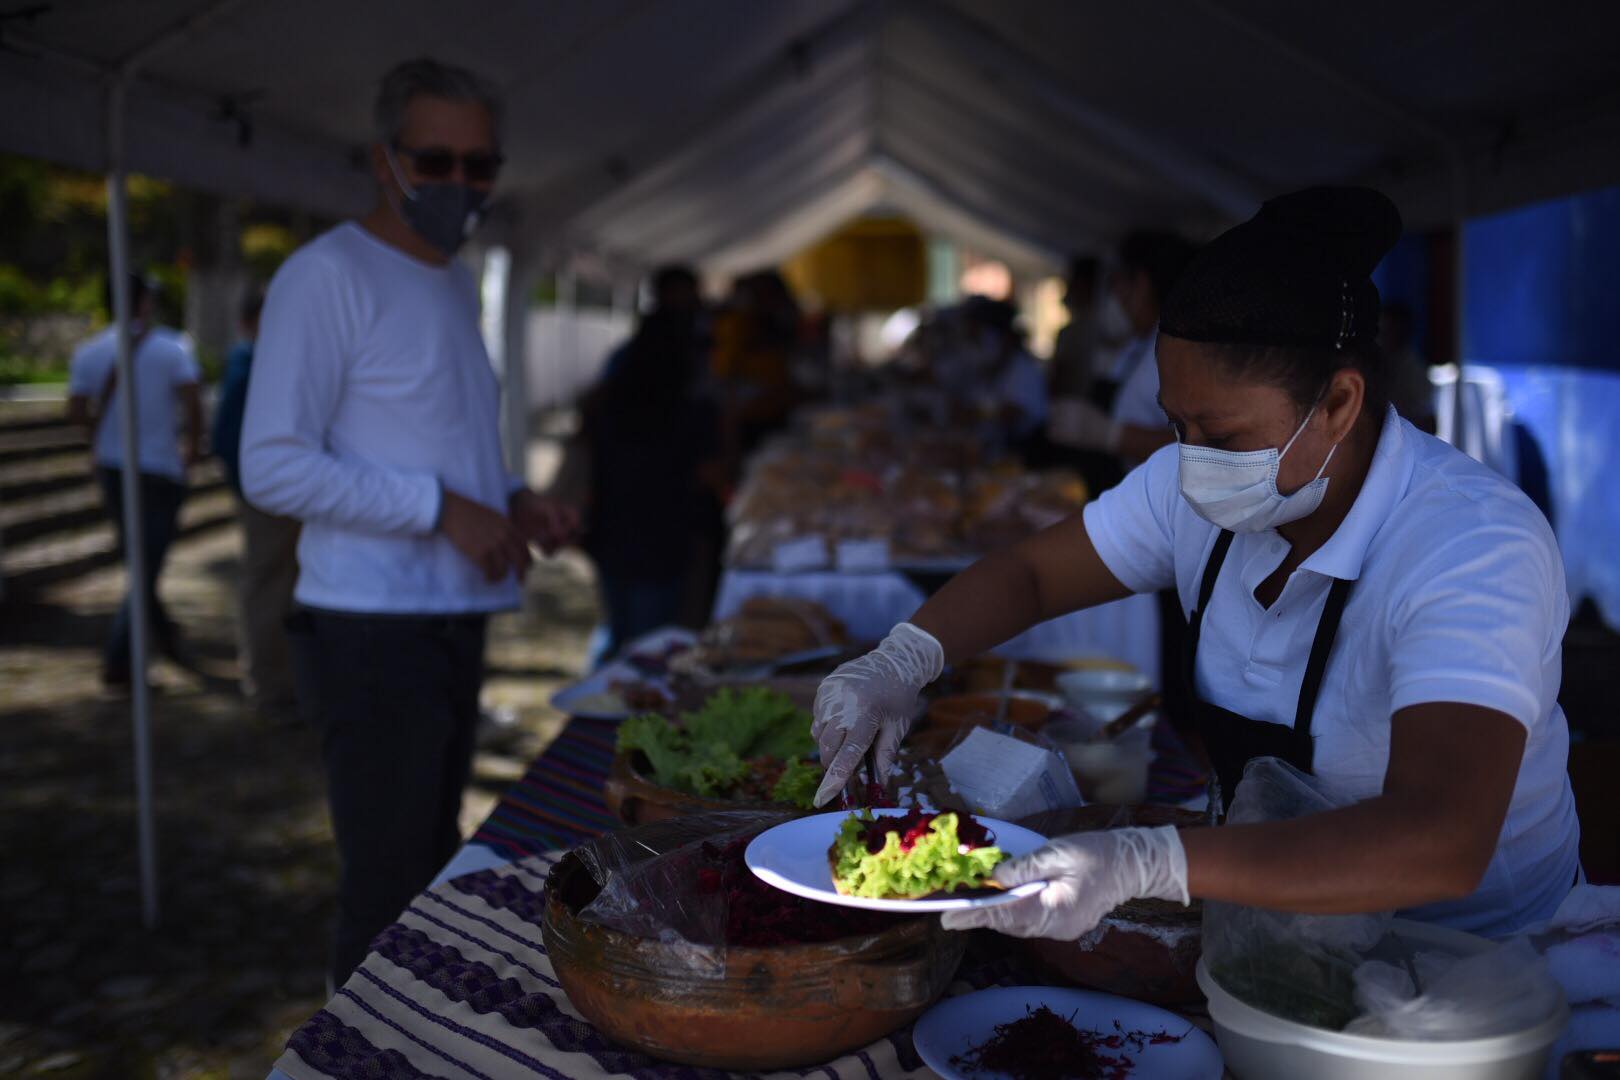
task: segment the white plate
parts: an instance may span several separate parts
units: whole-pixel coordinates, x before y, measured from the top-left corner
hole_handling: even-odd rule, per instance
[[[1046,882],[1035,882],[983,896],[918,900],[851,897],[836,892],[826,855],[849,812],[840,811],[791,820],[763,832],[748,845],[744,859],[755,875],[774,887],[813,900],[842,906],[903,913],[937,912],[1003,904],[1040,891]],[[993,833],[996,846],[1010,857],[1030,853],[1046,843],[1045,838],[1034,832],[1006,822],[980,817],[979,821]],[[874,810],[880,816],[903,816],[908,810],[891,808]]]
[[[649,677],[626,659],[620,659],[606,665],[583,679],[556,692],[549,701],[552,707],[570,716],[594,720],[623,720],[630,712],[619,699],[616,707],[606,707],[608,703],[600,700],[600,696],[610,694],[614,682],[645,682],[662,690],[668,690],[665,680],[656,676]],[[696,635],[685,628],[671,627],[655,631],[631,643],[625,655],[657,655],[673,644],[695,645]]]
[[[1031,986],[992,988],[942,1001],[917,1021],[913,1033],[914,1046],[926,1065],[946,1080],[998,1080],[1007,1074],[963,1069],[950,1061],[993,1037],[996,1025],[1024,1018],[1026,1011],[1045,1005],[1082,1030],[1113,1034],[1116,1022],[1127,1032],[1156,1033],[1162,1031],[1182,1037],[1179,1042],[1103,1051],[1113,1056],[1124,1056],[1134,1061],[1130,1076],[1154,1080],[1220,1080],[1224,1061],[1211,1037],[1184,1018],[1154,1006],[1118,996],[1075,989]]]

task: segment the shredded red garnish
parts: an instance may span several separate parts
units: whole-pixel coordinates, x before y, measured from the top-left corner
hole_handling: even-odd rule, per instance
[[[729,946],[758,948],[821,943],[888,930],[904,917],[823,904],[800,898],[767,885],[749,870],[742,857],[750,837],[730,842],[723,848],[707,841],[700,846],[701,863],[696,872],[696,884],[699,894],[721,894],[725,907],[724,943]]]
[[[950,1063],[970,1072],[982,1071],[1005,1074],[1017,1080],[1126,1080],[1136,1063],[1130,1057],[1105,1051],[1141,1051],[1145,1046],[1178,1043],[1187,1035],[1171,1035],[1167,1031],[1151,1032],[1126,1031],[1116,1020],[1113,1034],[1083,1031],[1074,1026],[1072,1016],[1066,1020],[1042,1004],[1019,1020],[996,1025],[992,1039],[952,1058]]]
[[[883,850],[889,833],[899,834],[902,851],[910,851],[919,839],[927,835],[934,820],[941,815],[914,808],[902,816],[878,816],[866,824],[863,835],[868,851],[875,854]],[[957,812],[957,833],[959,841],[970,849],[988,846],[994,842],[993,834],[981,823],[968,814]]]

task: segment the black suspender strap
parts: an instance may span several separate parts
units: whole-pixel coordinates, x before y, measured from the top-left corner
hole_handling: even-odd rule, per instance
[[[1203,614],[1208,605],[1225,558],[1235,536],[1231,531],[1223,530],[1218,537],[1206,562],[1201,582],[1196,606],[1190,620],[1190,629],[1192,637],[1192,647],[1196,651],[1196,644],[1201,625]]]
[[[1294,732],[1309,737],[1314,709],[1328,661],[1348,596],[1354,583],[1354,579],[1335,579],[1330,589],[1318,626],[1301,686],[1294,725]]]
[[[1189,618],[1188,632],[1182,656],[1182,676],[1188,701],[1196,703],[1198,699],[1196,688],[1196,655],[1200,637],[1203,614],[1207,608],[1217,579],[1234,536],[1231,531],[1223,530],[1218,537],[1205,564],[1196,605]]]

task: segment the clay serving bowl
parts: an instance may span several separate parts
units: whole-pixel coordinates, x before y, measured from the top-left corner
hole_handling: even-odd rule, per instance
[[[612,760],[608,777],[604,784],[604,801],[610,811],[627,825],[645,825],[711,811],[728,811],[747,810],[792,812],[793,808],[779,805],[702,797],[656,784],[651,778],[649,765],[642,752],[617,753]]]
[[[577,852],[562,859],[549,875],[542,935],[556,974],[571,1002],[586,1019],[612,1040],[661,1060],[729,1070],[767,1071],[822,1063],[870,1043],[911,1022],[939,997],[953,978],[965,947],[965,935],[946,933],[933,918],[903,919],[883,931],[821,944],[757,948],[718,948],[630,935],[579,919],[579,912],[601,890]],[[617,833],[627,850],[645,836],[656,849],[658,831],[676,828],[672,821]]]
[[[1204,996],[1197,984],[1195,970],[1201,951],[1202,906],[1197,899],[1186,909],[1176,902],[1138,899],[1117,907],[1096,931],[1076,943],[1031,939],[1020,943],[1032,961],[1049,976],[1083,986],[1163,1005],[1177,1005],[1203,1001]],[[1077,832],[1129,826],[1188,826],[1206,824],[1206,815],[1174,807],[1154,805],[1114,806],[1095,804],[1083,808],[1039,814],[1018,823],[1051,837]]]

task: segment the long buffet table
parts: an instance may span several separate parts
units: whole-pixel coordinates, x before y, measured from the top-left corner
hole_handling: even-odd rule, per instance
[[[380,1077],[414,1080],[538,1075],[557,1080],[627,1075],[642,1080],[718,1080],[730,1074],[665,1063],[616,1047],[586,1022],[563,995],[539,936],[546,874],[567,850],[618,825],[603,801],[603,787],[612,760],[616,721],[573,719],[507,792],[484,823],[438,877],[377,940],[360,970],[292,1037],[270,1080],[358,1080]],[[932,1077],[914,1051],[908,1028],[823,1066],[772,1075],[854,1080]],[[1004,950],[971,951],[948,993],[959,994],[997,984],[1024,984],[1044,981]],[[1180,803],[1198,783],[1196,766],[1166,727],[1150,782],[1150,799]]]
[[[721,578],[714,610],[715,621],[732,616],[751,596],[784,597],[815,601],[843,622],[857,641],[876,641],[915,611],[928,596],[911,575],[895,570],[873,573],[830,571],[783,573],[773,571],[730,569]],[[995,650],[996,655],[1022,661],[1062,662],[1086,656],[1105,656],[1132,665],[1158,684],[1160,664],[1159,611],[1156,597],[1140,594],[1040,624]]]

